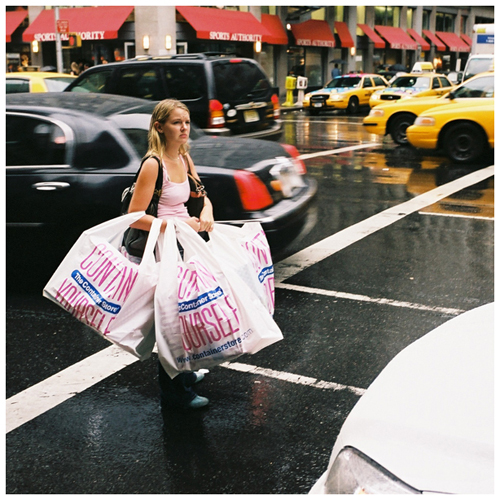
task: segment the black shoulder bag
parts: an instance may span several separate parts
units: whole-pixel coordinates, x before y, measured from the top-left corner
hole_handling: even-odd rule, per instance
[[[138,257],[142,257],[143,255],[149,233],[148,231],[138,229],[129,227],[124,233],[123,244],[128,254]],[[158,176],[155,185],[155,189],[150,203],[146,210],[146,214],[156,217],[158,208],[159,200],[162,192],[163,178],[163,171],[160,158],[153,156],[158,162]],[[128,213],[130,203],[141,168],[145,161],[151,157],[143,159],[132,185],[124,190],[122,195],[121,215]]]
[[[191,217],[195,217],[199,218],[205,202],[205,197],[207,194],[205,188],[201,182],[197,179],[196,179],[192,173],[191,166],[191,162],[190,158],[186,156],[188,163],[188,176],[190,188],[190,196],[188,200],[185,204],[187,208],[188,212]]]

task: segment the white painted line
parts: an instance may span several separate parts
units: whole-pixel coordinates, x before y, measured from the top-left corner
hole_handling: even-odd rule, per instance
[[[6,401],[6,433],[11,431],[51,409],[138,360],[138,358],[116,346],[113,345],[65,369],[37,384],[13,396]]]
[[[439,307],[401,301],[383,298],[372,298],[368,296],[334,291],[284,283],[277,283],[275,288],[277,288],[300,292],[328,296],[343,299],[366,302],[405,308],[435,312],[450,315],[458,315],[465,311],[460,309]]]
[[[397,205],[338,232],[277,263],[275,267],[275,283],[280,283],[352,244],[375,232],[392,224],[412,213],[420,210],[467,187],[482,181],[494,175],[494,166],[489,166],[431,190],[401,204]]]
[[[282,372],[274,370],[236,362],[227,362],[221,364],[222,367],[240,372],[249,373],[253,375],[261,375],[267,377],[281,380],[287,382],[322,389],[335,390],[333,391],[344,390],[348,390],[359,396],[363,395],[366,390],[361,388],[330,382],[286,372]]]
[[[445,217],[456,218],[464,218],[481,220],[485,220],[494,221],[494,217],[480,216],[465,214],[458,214],[448,213],[450,214],[435,212],[428,212],[420,211],[419,214],[422,215],[428,215]]]
[[[357,150],[364,149],[381,145],[378,143],[366,143],[337,149],[318,152],[317,153],[305,154],[300,155],[299,158],[302,160],[318,157],[325,156],[334,155],[352,151]]]

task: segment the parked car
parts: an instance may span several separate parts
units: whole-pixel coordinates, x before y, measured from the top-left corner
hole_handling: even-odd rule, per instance
[[[372,108],[377,105],[385,102],[398,100],[415,97],[441,96],[453,89],[453,85],[449,79],[444,75],[432,72],[424,73],[410,73],[396,77],[387,88],[373,93],[370,98],[369,104]]]
[[[324,88],[308,93],[304,96],[303,107],[312,115],[317,115],[321,111],[338,109],[345,110],[349,113],[354,113],[358,111],[361,106],[367,106],[373,93],[387,87],[388,83],[386,79],[380,75],[372,74],[346,74],[332,79]]]
[[[407,347],[390,362],[361,397],[345,421],[335,443],[327,469],[311,490],[311,494],[494,494],[494,469],[494,304],[488,304],[462,314],[448,321]]]
[[[6,74],[6,94],[14,93],[41,92],[61,92],[72,82],[77,78],[74,76],[62,73],[46,72],[18,72]]]
[[[409,143],[406,134],[407,127],[413,124],[417,116],[431,107],[443,106],[471,100],[475,103],[484,98],[490,98],[494,96],[494,72],[486,72],[473,77],[443,96],[439,97],[424,97],[416,99],[406,99],[380,104],[372,108],[368,116],[364,118],[363,123],[369,133],[384,135],[390,134],[395,143],[402,145]]]
[[[414,123],[407,130],[408,141],[415,147],[434,150],[443,149],[449,158],[455,163],[474,163],[493,151],[494,145],[494,98],[484,98],[480,103],[474,102],[461,103],[457,102],[450,105],[431,108],[418,116]]]
[[[83,230],[119,215],[122,190],[131,184],[147,147],[147,135],[151,114],[156,102],[119,96],[82,93],[8,95],[6,101],[6,212],[8,253],[14,258],[24,251],[29,254],[22,262],[31,263],[38,259],[40,266],[54,269]],[[191,138],[191,155],[212,202],[216,221],[240,224],[246,221],[257,221],[262,224],[274,253],[286,246],[300,231],[310,215],[309,207],[316,191],[316,182],[306,175],[306,169],[295,148],[273,141],[208,136],[193,126]],[[19,267],[8,271],[21,271]]]
[[[92,67],[82,73],[65,91],[67,92],[100,93],[121,95],[152,100],[161,100],[167,98],[175,98],[185,103],[190,110],[192,121],[206,132],[215,135],[230,135],[257,138],[279,138],[282,131],[278,94],[272,86],[261,66],[253,59],[234,57],[223,54],[200,53],[163,57],[141,56],[121,62],[107,64]]]

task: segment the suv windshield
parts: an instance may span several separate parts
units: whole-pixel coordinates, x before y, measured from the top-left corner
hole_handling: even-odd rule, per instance
[[[238,60],[214,62],[213,67],[217,97],[222,102],[262,99],[266,99],[271,88],[268,80],[266,76],[257,65],[247,62]]]
[[[414,76],[403,76],[397,78],[391,83],[390,87],[395,88],[399,87],[406,88],[429,88],[430,84],[430,77]]]
[[[325,88],[345,88],[354,87],[358,86],[361,81],[361,77],[338,77],[330,81]]]

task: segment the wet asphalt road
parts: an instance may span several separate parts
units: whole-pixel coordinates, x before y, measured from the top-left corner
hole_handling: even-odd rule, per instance
[[[287,279],[282,285],[302,286],[300,291],[277,284],[275,318],[286,339],[252,356],[244,356],[237,361],[282,374],[281,378],[220,367],[212,368],[197,392],[211,399],[209,409],[192,413],[160,412],[158,400],[156,355],[144,362],[134,363],[6,434],[6,493],[31,494],[184,494],[306,494],[326,468],[333,444],[345,418],[360,396],[356,389],[365,389],[400,350],[455,315],[443,309],[468,310],[493,300],[493,182],[492,178],[398,221],[363,238]],[[367,134],[361,126],[363,113],[351,117],[336,113],[310,118],[298,110],[286,113],[282,140],[295,145],[303,155],[374,142],[373,147],[305,159],[309,173],[317,179],[319,187],[315,207],[316,221],[302,238],[275,259],[275,264],[329,236],[480,167],[456,168],[440,155],[428,156]],[[7,399],[108,347],[108,343],[38,293],[6,292]],[[344,385],[338,390],[303,385],[292,374]],[[311,293],[311,288],[344,293],[350,296]],[[415,306],[395,306],[379,301],[383,298]]]

